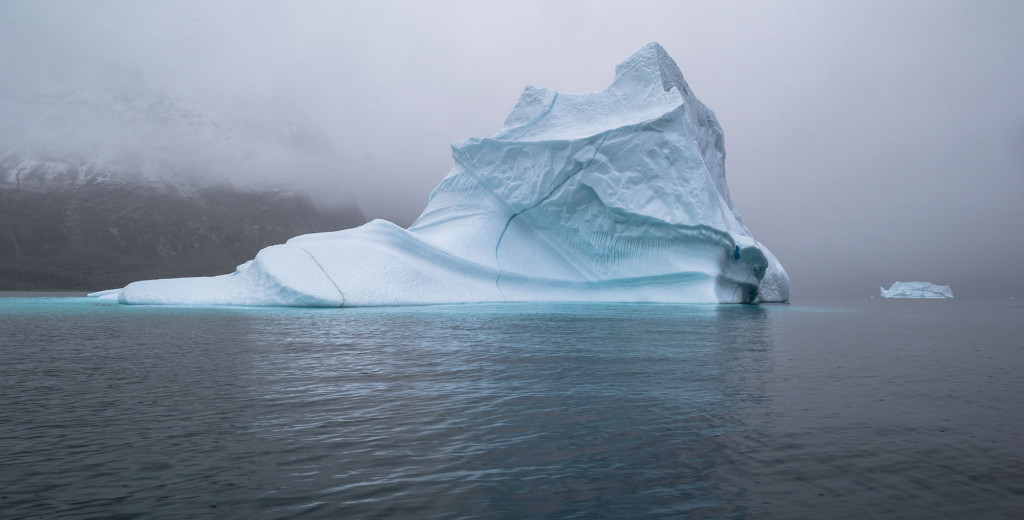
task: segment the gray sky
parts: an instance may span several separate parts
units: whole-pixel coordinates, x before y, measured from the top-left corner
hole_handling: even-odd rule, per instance
[[[1024,210],[1020,201],[1024,193],[1024,1],[596,2],[214,2],[0,2],[0,88],[81,80],[110,70],[137,69],[150,87],[219,110],[249,111],[256,117],[298,114],[330,135],[340,159],[331,173],[288,172],[287,177],[327,198],[356,198],[366,215],[408,225],[424,207],[430,191],[452,167],[449,144],[469,136],[492,136],[526,84],[575,92],[602,89],[612,80],[614,65],[649,41],[659,41],[679,64],[696,95],[716,112],[726,134],[727,176],[734,201],[754,235],[778,256],[792,278],[794,300],[804,296],[869,296],[896,280],[924,280],[952,284],[955,295],[1009,297],[1024,292]]]

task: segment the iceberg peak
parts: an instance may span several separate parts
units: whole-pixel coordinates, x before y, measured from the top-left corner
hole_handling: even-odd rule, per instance
[[[560,93],[534,86],[527,86],[495,138],[500,139],[536,141],[574,139],[658,118],[688,102],[692,104],[695,100],[677,65],[658,43],[650,43],[617,65],[614,80],[610,86],[600,91],[583,93]]]
[[[654,83],[660,83],[664,91],[669,91],[674,87],[683,93],[688,92],[688,86],[683,79],[681,71],[676,63],[658,42],[650,42],[638,51],[620,63],[615,68],[615,82],[629,82],[633,84]]]
[[[730,199],[724,166],[724,134],[713,112],[696,98],[673,60],[658,43],[650,43],[618,65],[613,83],[602,90],[583,93],[561,93],[528,85],[500,129],[492,138],[470,138],[451,145],[455,166],[431,195],[427,208],[408,230],[379,220],[351,230],[300,236],[261,252],[254,261],[223,277],[137,282],[119,292],[121,303],[218,303],[223,304],[352,306],[514,301],[721,302],[789,301],[789,277],[773,254],[753,238]]]

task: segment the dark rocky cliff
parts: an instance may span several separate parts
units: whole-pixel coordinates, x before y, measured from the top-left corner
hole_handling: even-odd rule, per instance
[[[283,242],[296,235],[354,227],[366,222],[357,207],[339,207],[327,212],[316,209],[308,197],[293,192],[270,189],[240,189],[225,185],[187,188],[127,183],[90,183],[47,189],[26,189],[9,184],[0,184],[0,290],[62,290],[91,291],[119,287],[136,280],[171,277],[229,274],[240,263],[252,259],[261,248]]]
[[[304,233],[335,230],[363,224],[364,218],[355,206],[337,207],[326,213],[307,198],[287,189],[231,187],[230,179],[247,187],[268,182],[291,182],[298,178],[342,178],[340,162],[329,137],[300,114],[288,112],[284,120],[259,111],[225,113],[149,88],[140,74],[122,71],[72,83],[35,86],[8,84],[0,92],[0,290],[97,290],[119,287],[139,279],[226,274],[264,248]]]

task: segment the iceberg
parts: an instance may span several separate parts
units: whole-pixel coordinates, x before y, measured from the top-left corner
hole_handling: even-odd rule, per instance
[[[942,286],[927,282],[903,282],[897,281],[887,290],[883,287],[880,288],[882,298],[954,298],[950,286],[946,285]]]
[[[601,92],[560,93],[528,85],[495,137],[467,139],[452,145],[455,166],[433,192],[423,213],[408,230],[379,219],[354,229],[298,236],[262,251],[229,275],[134,282],[123,289],[96,294],[126,304],[198,304],[332,307],[542,301],[721,303],[786,302],[789,298],[789,277],[775,256],[752,236],[733,204],[725,178],[724,134],[713,112],[695,97],[677,66],[660,45],[652,42],[617,66],[613,83]]]

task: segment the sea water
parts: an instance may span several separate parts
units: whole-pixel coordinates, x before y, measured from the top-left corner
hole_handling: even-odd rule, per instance
[[[1024,305],[1015,301],[848,300],[769,305],[512,304],[363,309],[134,307],[81,298],[0,297],[0,517],[436,518],[1024,518]]]

